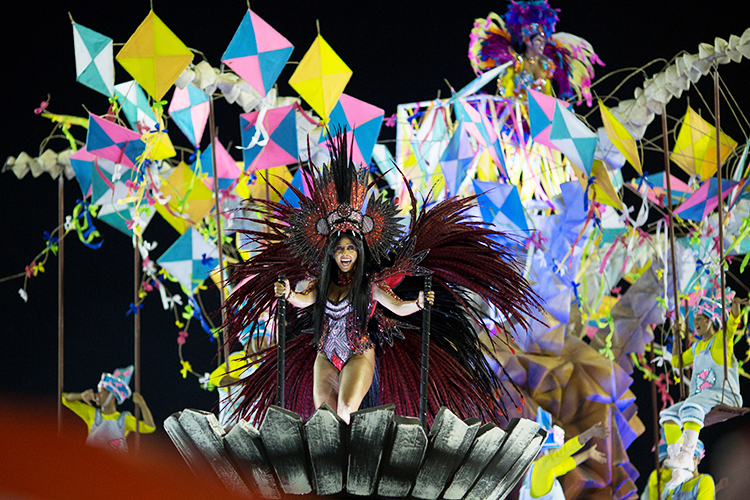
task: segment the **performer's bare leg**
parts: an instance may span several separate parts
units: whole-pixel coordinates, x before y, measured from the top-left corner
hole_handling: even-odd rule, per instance
[[[338,404],[339,382],[339,371],[327,358],[324,353],[318,353],[314,363],[313,384],[313,396],[315,408],[319,408],[325,402],[332,410],[336,411]]]
[[[373,379],[375,367],[375,362],[374,349],[370,349],[361,354],[356,354],[352,355],[342,369],[340,375],[340,382],[338,396],[337,414],[349,425],[350,420],[350,413],[358,410],[363,399],[369,390]]]

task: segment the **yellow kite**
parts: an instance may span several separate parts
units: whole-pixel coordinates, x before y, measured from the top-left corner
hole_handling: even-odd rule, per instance
[[[161,190],[161,196],[169,199],[166,206],[159,203],[155,205],[157,211],[163,216],[166,221],[182,234],[190,227],[204,218],[214,206],[215,202],[212,197],[212,191],[206,187],[202,180],[194,174],[186,163],[181,162],[166,179],[162,179]]]
[[[338,101],[352,75],[351,70],[319,34],[291,77],[289,83],[323,120],[327,121],[329,115]]]
[[[605,205],[611,206],[621,210],[625,208],[616,189],[615,188],[608,173],[607,168],[601,160],[594,160],[591,175],[594,179],[592,189],[589,189],[587,195],[592,200],[595,192],[596,196],[596,201]],[[585,190],[588,186],[588,178],[585,172],[578,168],[572,161],[571,165],[577,177],[579,182]]]
[[[687,173],[698,176],[703,180],[713,177],[717,171],[716,156],[716,128],[701,118],[693,109],[689,107],[684,119],[676,142],[670,158]],[[736,141],[722,132],[721,137],[721,156],[720,160],[722,164],[737,145]]]
[[[636,141],[630,133],[606,106],[599,100],[599,107],[605,130],[609,139],[618,150],[637,171],[641,175],[643,174],[642,169],[642,165]]]
[[[193,59],[193,54],[189,49],[151,10],[148,15],[116,56],[118,61],[149,95],[159,101]]]

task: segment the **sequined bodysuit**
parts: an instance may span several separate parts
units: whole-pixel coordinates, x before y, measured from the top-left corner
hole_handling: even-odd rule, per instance
[[[359,322],[348,298],[345,298],[338,302],[327,300],[325,308],[325,316],[324,329],[318,347],[318,352],[323,353],[340,371],[353,354],[360,354],[375,346],[366,332],[359,332]]]

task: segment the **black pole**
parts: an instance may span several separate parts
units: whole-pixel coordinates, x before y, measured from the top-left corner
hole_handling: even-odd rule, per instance
[[[425,431],[427,428],[427,410],[428,388],[429,362],[430,326],[430,321],[431,305],[427,299],[427,294],[431,291],[432,281],[431,276],[426,276],[424,284],[424,305],[422,317],[422,346],[421,369],[420,404],[420,421]]]
[[[277,325],[277,405],[283,409],[285,406],[284,398],[285,376],[285,348],[286,332],[287,310],[287,300],[285,294],[278,298],[277,305],[277,315],[276,319]],[[279,282],[285,283],[286,277],[284,274],[279,274]]]

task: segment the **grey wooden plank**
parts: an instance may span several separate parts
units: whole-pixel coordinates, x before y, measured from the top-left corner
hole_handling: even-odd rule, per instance
[[[383,458],[377,492],[379,497],[394,498],[402,498],[407,496],[419,471],[427,446],[427,436],[418,418],[410,417],[394,416],[391,437],[387,442]]]
[[[520,480],[537,456],[546,437],[546,433],[542,431],[535,436],[530,444],[524,448],[523,453],[512,467],[510,471],[503,477],[490,495],[486,500],[503,500]]]
[[[502,446],[464,498],[468,500],[487,500],[493,495],[503,499],[516,483],[508,485],[502,479],[512,471],[514,465],[524,456],[524,453],[528,448],[535,458],[540,448],[534,449],[535,441],[538,436],[539,426],[536,422],[526,419],[512,419],[506,429],[507,436]],[[502,491],[502,486],[506,486],[506,491]],[[533,459],[529,460],[529,466]]]
[[[290,494],[304,495],[312,492],[312,487],[307,460],[307,452],[305,444],[301,417],[295,413],[276,406],[271,406],[267,412],[260,429],[261,438],[269,461],[274,469],[280,485],[285,493]]]
[[[376,488],[379,470],[385,444],[392,425],[395,408],[393,404],[365,409],[352,413],[350,423],[348,465],[346,490],[350,495],[367,496],[372,496]]]
[[[176,412],[166,419],[163,425],[166,432],[173,442],[190,469],[196,476],[203,477],[209,477],[213,476],[213,470],[208,462],[179,422],[179,418],[182,412]]]
[[[454,473],[462,462],[472,443],[480,426],[480,420],[473,418],[462,421],[447,408],[442,407],[434,419],[424,461],[417,476],[412,493],[412,497],[424,500],[436,500],[441,494]]]
[[[266,498],[277,499],[281,496],[277,483],[267,459],[259,431],[245,421],[239,421],[224,437],[224,445],[231,458],[234,462],[238,471],[242,476],[252,492]]]
[[[322,404],[304,425],[305,435],[308,446],[312,470],[313,486],[318,495],[333,495],[342,491],[344,487],[346,460],[346,424],[328,405]]]
[[[223,484],[231,491],[250,495],[250,491],[245,484],[231,462],[223,444],[224,431],[213,413],[200,410],[185,409],[179,417],[179,422],[209,463]]]
[[[459,500],[464,497],[501,447],[507,436],[505,431],[490,422],[481,426],[464,462],[455,474],[443,496],[444,500]]]

